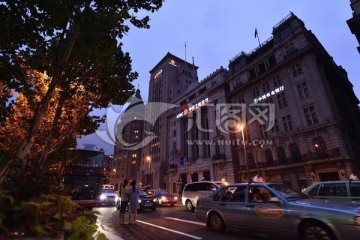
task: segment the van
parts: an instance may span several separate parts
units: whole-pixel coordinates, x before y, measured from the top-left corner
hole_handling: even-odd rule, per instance
[[[218,189],[222,186],[226,185],[226,182],[218,181],[202,181],[200,182],[194,182],[185,184],[185,185],[182,192],[182,203],[185,207],[187,211],[191,211],[195,209],[197,204],[197,201],[199,197],[206,197],[211,195],[214,191]]]
[[[333,181],[317,182],[313,184],[304,190],[303,193],[309,196],[314,198],[323,199],[329,201],[348,203],[360,204],[360,181],[352,181],[346,180],[348,181]]]

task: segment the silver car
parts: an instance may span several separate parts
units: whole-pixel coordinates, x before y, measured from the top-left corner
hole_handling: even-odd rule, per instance
[[[303,194],[292,189],[287,185],[276,183],[239,183],[227,185],[221,188],[208,197],[203,197],[198,199],[197,206],[195,214],[198,219],[205,222],[208,228],[214,231],[221,232],[228,228],[244,229],[272,236],[285,237],[293,237],[301,239],[328,239],[332,240],[339,239],[359,239],[360,233],[360,206],[352,204],[329,203],[322,200],[310,198]]]

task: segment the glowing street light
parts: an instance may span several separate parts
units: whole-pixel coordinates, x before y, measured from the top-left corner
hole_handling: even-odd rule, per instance
[[[150,185],[152,185],[152,180],[151,165],[151,158],[152,157],[148,156],[147,155],[146,160],[149,164],[149,177]]]
[[[244,130],[246,126],[244,123],[239,123],[237,124],[237,128],[240,132],[241,130],[242,137],[242,141],[244,152],[244,158],[247,168],[247,176],[250,180],[249,171],[249,163],[247,158],[247,154],[246,147],[245,143]]]

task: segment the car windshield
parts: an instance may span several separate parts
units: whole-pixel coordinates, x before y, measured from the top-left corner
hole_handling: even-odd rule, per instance
[[[268,186],[273,189],[277,193],[289,201],[295,200],[308,198],[309,197],[300,192],[295,190],[288,186],[284,184],[269,184]]]
[[[117,192],[113,189],[102,189],[102,193],[115,193]]]

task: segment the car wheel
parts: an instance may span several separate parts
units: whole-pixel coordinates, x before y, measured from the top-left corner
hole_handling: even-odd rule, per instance
[[[189,200],[188,199],[185,203],[186,210],[188,211],[192,211],[194,208],[192,202]]]
[[[328,240],[335,240],[335,238],[332,232],[325,226],[321,224],[315,223],[305,223],[301,228],[301,240],[315,240],[319,239]]]
[[[208,217],[207,226],[210,230],[211,230],[215,232],[223,232],[225,229],[225,224],[222,218],[219,214],[215,213],[213,213]]]

